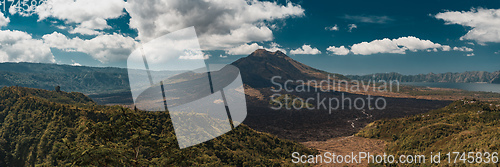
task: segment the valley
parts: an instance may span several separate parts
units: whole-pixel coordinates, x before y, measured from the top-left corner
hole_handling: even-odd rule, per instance
[[[167,155],[156,155],[166,159],[162,161],[144,158],[143,164],[175,163],[179,165],[198,164],[185,156],[196,150],[202,152],[203,161],[215,164],[230,165],[239,165],[251,163],[252,159],[239,158],[251,154],[270,160],[261,163],[271,164],[291,162],[290,156],[294,149],[310,154],[316,154],[326,152],[348,153],[366,151],[373,153],[383,153],[394,148],[389,133],[382,131],[374,131],[385,126],[385,121],[415,119],[420,116],[448,108],[462,99],[473,99],[488,102],[500,101],[500,93],[474,92],[455,89],[419,87],[403,85],[390,86],[392,91],[378,91],[380,84],[363,84],[340,74],[330,73],[310,67],[294,60],[281,52],[271,52],[261,49],[231,64],[240,69],[247,103],[247,115],[241,127],[216,139],[186,151],[175,150],[173,154],[185,160],[169,160]],[[47,105],[40,116],[25,113],[24,119],[32,119],[36,117],[47,117],[49,124],[45,124],[35,132],[25,132],[24,128],[33,128],[33,124],[19,124],[8,126],[7,122],[18,121],[11,118],[14,112],[26,112],[24,109],[14,110],[5,107],[9,101],[5,101],[2,127],[8,131],[20,131],[3,140],[6,145],[0,155],[8,158],[9,162],[5,161],[1,163],[20,164],[36,164],[67,163],[54,156],[51,162],[42,160],[38,155],[51,156],[57,153],[61,154],[63,150],[53,149],[34,154],[35,145],[49,141],[49,138],[40,138],[41,132],[50,126],[60,125],[56,129],[76,132],[64,133],[66,137],[51,133],[51,143],[61,146],[67,137],[72,144],[100,141],[106,139],[92,137],[82,131],[76,131],[82,126],[66,122],[59,122],[64,120],[76,119],[85,124],[90,123],[96,131],[91,133],[112,133],[112,128],[98,124],[104,122],[118,129],[123,125],[110,119],[120,110],[134,114],[134,105],[128,85],[127,73],[124,69],[83,67],[25,63],[15,64],[0,64],[0,74],[7,76],[0,80],[0,85],[5,86],[2,90],[21,95],[14,98],[35,100],[15,104],[21,106],[41,103]],[[350,108],[322,108],[314,101],[301,108],[287,108],[273,109],[272,97],[276,94],[286,94],[304,100],[309,98],[328,99],[341,99],[334,103],[338,105],[355,106]],[[374,105],[356,100],[357,99],[383,99],[386,105],[383,109],[373,109]],[[124,134],[113,141],[103,143],[107,146],[118,145],[126,151],[127,142],[119,142],[118,138],[129,140],[130,134]],[[160,131],[153,132],[161,136],[169,136],[168,141],[155,139],[157,145],[172,143],[172,132]],[[52,90],[59,85],[63,91],[80,91],[84,93],[54,94]],[[157,113],[152,115],[146,114],[149,120],[161,121],[166,113]],[[96,148],[91,156],[96,156],[108,152],[117,157],[118,153],[108,150],[100,150]],[[85,149],[76,147],[68,150],[67,155],[85,152]],[[263,139],[244,146],[239,143],[254,137]],[[227,148],[224,153],[213,152],[215,148],[220,148],[223,143]],[[148,123],[144,128],[135,130],[145,130],[149,131],[158,127]],[[56,114],[59,120],[49,116],[52,109],[64,112]],[[235,132],[251,138],[236,140]],[[248,151],[250,147],[270,147],[264,150]],[[26,145],[21,153],[13,147],[20,144]],[[88,159],[77,160],[81,164],[87,164],[95,157]],[[149,156],[153,148],[148,146],[144,153]],[[317,84],[324,80],[334,82],[327,85]],[[23,137],[34,138],[26,143],[21,141]],[[120,160],[112,161],[124,165],[130,162]],[[315,81],[317,82],[286,82],[290,80]],[[42,75],[37,69],[45,69],[47,75]],[[159,124],[171,129],[171,124]],[[20,86],[38,88],[46,90],[24,88]],[[361,91],[349,88],[359,86]],[[356,105],[362,103],[363,107],[358,109]],[[229,153],[240,150],[236,155]],[[373,126],[374,122],[383,126]],[[146,118],[136,117],[138,121]],[[227,161],[238,159],[242,159],[234,162]],[[224,159],[219,156],[231,156]],[[498,118],[494,113],[491,118]],[[299,88],[306,91],[295,91]],[[16,134],[24,134],[16,138]],[[481,126],[491,126],[489,123]],[[233,145],[227,141],[234,141]],[[36,69],[28,71],[24,69]]]

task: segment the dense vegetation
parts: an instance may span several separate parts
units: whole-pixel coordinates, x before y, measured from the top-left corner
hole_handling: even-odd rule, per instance
[[[50,91],[18,87],[5,87],[0,90],[0,166],[67,166],[71,165],[82,166],[195,166],[203,165],[212,166],[230,165],[235,166],[254,166],[258,165],[273,166],[291,166],[291,152],[299,152],[303,154],[315,154],[316,152],[292,141],[284,140],[268,134],[255,131],[244,125],[240,125],[234,130],[217,138],[199,145],[181,150],[178,147],[168,112],[148,112],[133,110],[116,106],[103,106],[97,105],[90,99],[82,94]]]
[[[397,80],[401,82],[442,82],[465,83],[469,83],[480,82],[493,83],[500,84],[500,71],[493,72],[477,71],[469,71],[471,72],[455,73],[450,72],[446,73],[434,74],[435,73],[412,75],[403,75],[395,72],[389,73],[379,73],[360,76],[354,75],[348,75],[349,78],[356,80],[373,80],[377,81],[382,80],[389,81],[393,80]]]
[[[388,120],[379,120],[370,124],[358,133],[356,135],[369,138],[383,139],[388,141],[387,151],[394,155],[430,155],[431,152],[439,152],[443,153],[450,152],[498,152],[500,149],[500,107],[499,103],[475,101],[466,99],[453,102],[448,106],[443,108],[431,111],[427,113],[404,118]],[[441,156],[442,161],[445,161],[446,156]]]

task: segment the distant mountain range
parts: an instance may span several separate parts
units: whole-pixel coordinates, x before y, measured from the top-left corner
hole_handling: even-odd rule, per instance
[[[73,92],[78,92],[86,94],[93,94],[112,93],[128,91],[128,93],[130,89],[127,69],[123,68],[107,67],[99,67],[77,66],[55,64],[33,63],[22,62],[18,63],[0,63],[0,87],[5,86],[18,86],[43,89],[50,90],[54,90],[55,86],[60,86],[62,91]],[[163,75],[168,76],[179,72],[157,72],[154,75],[158,76]],[[136,75],[142,75],[145,73],[138,70],[130,70]],[[153,70],[151,73],[155,73]]]
[[[240,59],[231,64],[238,67],[242,75],[243,83],[254,88],[261,88],[273,86],[270,79],[274,76],[279,76],[282,78],[276,82],[283,82],[287,80],[321,80],[326,79],[328,75],[336,77],[332,79],[379,80],[397,80],[403,82],[454,82],[467,83],[476,82],[495,83],[500,84],[500,71],[494,72],[485,72],[481,71],[477,72],[451,73],[434,74],[434,73],[414,75],[404,75],[397,73],[380,73],[360,76],[354,75],[345,76],[340,74],[331,73],[316,69],[296,61],[279,51],[274,52],[270,52],[260,48],[248,56]],[[73,92],[71,91],[80,92],[89,95],[115,94],[105,97],[110,100],[115,99],[114,96],[129,96],[129,82],[127,69],[123,68],[103,67],[94,67],[63,65],[56,64],[26,63],[0,63],[0,87],[5,86],[19,86],[52,90],[57,86],[60,86],[62,91]],[[167,72],[161,75],[172,75]]]
[[[96,67],[74,66],[53,64],[31,63],[23,63],[0,63],[0,86],[19,86],[44,89],[49,90],[54,90],[55,86],[60,86],[62,91],[73,91],[88,94],[95,93],[99,93],[129,89],[129,85],[127,69],[106,67],[107,68]]]
[[[22,63],[0,63],[0,87],[5,86],[17,86],[53,90],[56,86],[60,86],[62,91],[73,92],[71,91],[80,92],[86,94],[96,94],[124,92],[129,90],[128,71],[124,68],[75,66],[54,64],[32,63],[20,62]],[[283,81],[290,79],[294,80],[319,79],[325,79],[328,74],[337,78],[347,79],[344,75],[330,73],[310,67],[292,59],[280,51],[274,52],[270,52],[260,48],[253,53],[232,63],[235,66],[239,68],[244,82],[243,83],[252,87],[265,87],[272,86],[271,79],[274,76],[281,76]],[[162,75],[170,75],[168,72]]]
[[[360,75],[347,75],[350,79],[357,80],[373,80],[377,81],[382,80],[388,81],[393,80],[397,80],[401,82],[440,82],[463,83],[475,83],[479,82],[484,83],[491,83],[500,84],[500,71],[493,72],[477,71],[469,71],[471,72],[455,73],[450,72],[446,73],[434,74],[435,73],[412,75],[403,75],[395,72],[389,73],[380,73],[358,76]]]

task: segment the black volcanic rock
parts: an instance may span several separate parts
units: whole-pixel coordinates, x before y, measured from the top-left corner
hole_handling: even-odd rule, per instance
[[[258,49],[248,56],[240,59],[231,64],[238,67],[242,75],[243,83],[256,88],[273,86],[270,79],[275,76],[279,76],[283,79],[276,81],[283,82],[287,80],[310,80],[315,79],[319,81],[327,78],[329,73],[334,80],[333,75],[338,79],[347,79],[343,75],[330,73],[313,68],[292,59],[280,51],[270,52],[264,49]]]

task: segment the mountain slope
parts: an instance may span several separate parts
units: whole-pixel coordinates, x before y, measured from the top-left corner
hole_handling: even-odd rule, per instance
[[[496,152],[500,149],[500,143],[498,140],[500,136],[500,132],[498,128],[500,125],[500,104],[497,102],[484,102],[464,99],[456,101],[446,107],[410,117],[387,120],[379,120],[370,124],[358,133],[357,136],[381,139],[388,141],[387,149],[388,153],[395,155],[428,155],[432,152],[436,153],[441,151],[441,162],[447,161],[445,154],[449,152],[487,152],[491,153]]]
[[[354,75],[349,75],[348,77],[355,80],[387,80],[385,81],[393,80],[397,80],[401,82],[441,82],[464,83],[484,82],[489,83],[500,83],[500,71],[495,72],[475,71],[469,71],[471,72],[455,73],[450,72],[446,73],[434,74],[435,73],[412,75],[403,75],[395,72],[389,73],[380,73],[360,76]]]
[[[259,49],[254,52],[248,56],[240,59],[231,64],[239,68],[241,73],[242,77],[244,83],[253,87],[257,88],[273,86],[271,82],[271,78],[275,76],[279,76],[283,78],[276,81],[285,81],[289,79],[294,80],[304,80],[313,79],[322,80],[327,78],[329,73],[334,80],[334,76],[339,79],[347,79],[343,75],[337,74],[333,74],[310,67],[292,59],[280,51],[272,52],[267,51],[263,49]]]
[[[15,87],[5,87],[0,90],[0,166],[68,166],[72,165],[79,166],[198,166],[202,165],[215,166],[253,166],[257,165],[276,166],[291,166],[291,152],[299,152],[303,154],[315,154],[316,152],[297,143],[275,137],[268,134],[255,131],[244,125],[240,125],[234,130],[217,138],[193,147],[179,150],[177,144],[172,124],[167,112],[150,112],[136,111],[116,106],[103,106],[97,105],[81,94],[49,91],[29,88]]]
[[[54,90],[54,86],[61,86],[61,90],[66,91],[72,91],[86,93],[86,94],[93,93],[113,92],[116,91],[129,89],[128,76],[126,69],[106,67],[107,68],[95,67],[75,66],[54,64],[32,63],[0,63],[0,86],[19,86],[43,89],[50,90]]]

